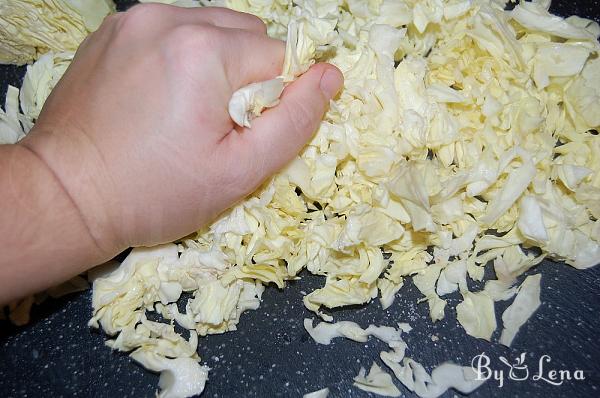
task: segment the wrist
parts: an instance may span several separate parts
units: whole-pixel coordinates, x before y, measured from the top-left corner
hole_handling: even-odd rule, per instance
[[[0,245],[3,249],[0,258],[0,304],[13,300],[58,284],[109,258],[107,253],[99,249],[89,233],[76,208],[53,173],[39,157],[24,144],[0,146],[0,202],[11,211],[0,212]]]
[[[106,188],[107,176],[102,165],[103,161],[100,155],[84,134],[70,134],[65,131],[58,132],[54,129],[43,129],[35,127],[33,131],[22,141],[18,145],[35,157],[60,190],[65,200],[71,204],[73,210],[84,230],[88,240],[92,242],[96,249],[97,255],[104,260],[112,257],[128,247],[128,245],[120,244],[115,233],[114,221],[110,211],[111,199],[110,190]]]

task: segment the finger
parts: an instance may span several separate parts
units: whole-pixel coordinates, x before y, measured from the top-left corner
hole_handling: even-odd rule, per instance
[[[144,4],[137,4],[124,13],[116,13],[119,14],[142,14],[142,19],[146,22],[146,26],[151,25],[156,30],[157,25],[173,27],[180,26],[183,24],[210,24],[218,27],[227,28],[240,29],[259,34],[266,35],[267,28],[264,22],[258,17],[251,14],[239,12],[225,8],[217,7],[203,7],[189,8],[157,3],[146,3]]]
[[[264,22],[258,17],[251,14],[239,12],[225,8],[217,7],[199,7],[201,8],[185,9],[181,11],[191,18],[197,18],[203,22],[207,22],[219,27],[245,30],[260,34],[266,35],[267,28]]]
[[[266,111],[263,115],[253,121],[252,127],[240,133],[234,131],[225,137],[223,144],[230,146],[230,153],[236,154],[238,165],[242,165],[251,171],[247,175],[254,179],[250,185],[253,189],[266,178],[276,172],[294,158],[312,136],[318,127],[326,110],[330,100],[336,95],[343,85],[343,76],[337,68],[328,64],[316,64],[296,81],[286,88],[279,104],[275,107]]]
[[[224,32],[222,36],[224,43],[222,47],[222,55],[224,67],[227,77],[234,91],[251,83],[273,79],[281,74],[282,70],[285,52],[285,43],[279,40],[271,38],[265,35],[260,35],[237,29],[229,29]]]

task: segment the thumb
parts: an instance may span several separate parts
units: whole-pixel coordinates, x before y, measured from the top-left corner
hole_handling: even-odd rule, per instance
[[[277,106],[267,110],[259,117],[253,121],[252,127],[243,131],[242,135],[244,141],[239,151],[242,157],[251,157],[245,164],[254,168],[253,173],[258,179],[257,184],[280,169],[295,157],[316,131],[329,104],[330,100],[339,92],[343,84],[343,75],[335,66],[324,63],[313,66],[305,73],[285,89]]]

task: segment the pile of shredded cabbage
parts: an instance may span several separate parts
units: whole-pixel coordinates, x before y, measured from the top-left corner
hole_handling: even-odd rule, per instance
[[[518,330],[540,305],[540,275],[528,276],[518,287],[516,278],[548,257],[583,270],[600,262],[600,137],[595,130],[600,124],[599,24],[576,16],[565,19],[549,14],[550,1],[523,2],[507,12],[503,0],[300,0],[290,1],[226,0],[211,3],[258,15],[267,23],[270,36],[287,40],[286,59],[280,79],[257,83],[236,92],[229,106],[232,119],[248,127],[264,108],[275,105],[283,87],[318,61],[332,62],[344,72],[346,86],[330,108],[313,139],[293,162],[256,192],[191,239],[158,247],[135,249],[117,270],[95,280],[93,295],[94,315],[90,323],[114,337],[107,345],[128,353],[145,367],[161,373],[162,397],[195,395],[203,390],[209,369],[198,364],[198,336],[234,330],[243,311],[258,308],[265,284],[281,287],[304,269],[324,277],[323,287],[303,297],[305,306],[327,322],[334,320],[325,309],[369,302],[377,297],[384,308],[390,307],[408,277],[422,293],[434,322],[446,316],[445,296],[458,291],[464,299],[456,308],[456,317],[469,335],[489,340],[497,327],[494,302],[516,298],[502,316],[501,344],[510,345]],[[29,68],[21,91],[9,87],[5,111],[0,110],[0,142],[16,142],[30,129],[49,92],[70,61],[73,52],[48,52]],[[145,313],[154,311],[190,331],[189,340],[176,333],[172,324],[148,321]],[[487,263],[492,264],[497,279],[487,280],[483,289],[470,292],[468,280],[482,281]],[[363,385],[381,377],[377,367],[358,377]],[[177,307],[182,292],[193,292],[182,313]],[[160,1],[185,6],[200,6],[199,1]]]
[[[58,52],[75,50],[87,35],[97,29],[106,15],[115,11],[115,6],[112,0],[11,0],[0,2],[0,63],[22,65],[36,59],[42,54],[51,50]]]

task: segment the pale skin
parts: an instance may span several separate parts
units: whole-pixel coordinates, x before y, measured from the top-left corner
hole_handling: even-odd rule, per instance
[[[317,64],[286,88],[279,104],[254,120],[251,129],[236,127],[226,111],[232,92],[250,83],[272,79],[281,73],[285,44],[267,36],[265,25],[257,17],[220,8],[198,9],[180,9],[167,5],[145,4],[107,18],[99,29],[82,43],[72,64],[47,101],[33,131],[18,144],[0,146],[0,247],[0,305],[57,284],[113,257],[128,247],[152,245],[180,238],[211,222],[220,213],[256,189],[262,182],[289,162],[313,135],[330,101],[341,88],[344,79],[338,69],[328,64]]]

